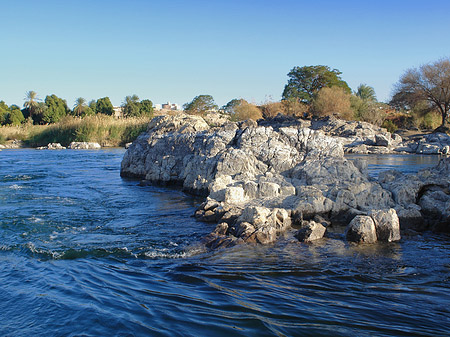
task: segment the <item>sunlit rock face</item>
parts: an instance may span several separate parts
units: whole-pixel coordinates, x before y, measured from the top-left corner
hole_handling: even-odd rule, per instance
[[[314,129],[292,119],[280,119],[269,122],[229,122],[220,127],[211,127],[199,116],[179,114],[172,116],[160,116],[153,119],[146,132],[139,136],[128,149],[124,156],[121,167],[121,176],[136,177],[157,184],[177,184],[188,192],[206,197],[206,201],[201,205],[196,213],[198,219],[219,224],[208,238],[206,244],[212,247],[227,246],[242,242],[271,243],[295,223],[299,226],[308,225],[313,218],[319,215],[336,223],[347,225],[356,215],[369,216],[376,225],[378,217],[376,212],[382,210],[392,215],[381,216],[380,221],[389,222],[396,217],[400,225],[407,217],[424,215],[417,197],[422,186],[423,177],[417,177],[408,181],[399,173],[386,174],[377,182],[367,176],[367,164],[361,161],[347,161],[344,156],[343,127],[340,134],[333,136],[337,131],[329,127],[330,121],[324,124],[325,133],[313,122]],[[419,198],[427,211],[432,213],[436,207],[427,205],[437,200],[441,203],[447,202],[434,191],[428,191]],[[397,141],[384,134],[378,138],[374,136],[374,146],[380,146],[387,139],[388,147]],[[377,230],[378,241],[398,241],[397,230],[386,236]],[[360,128],[352,126],[358,137]],[[319,235],[326,235],[318,225]],[[391,208],[395,215],[389,213]]]

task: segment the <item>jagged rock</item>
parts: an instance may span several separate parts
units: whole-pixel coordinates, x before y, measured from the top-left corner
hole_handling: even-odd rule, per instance
[[[375,145],[378,146],[388,147],[390,145],[390,141],[386,135],[380,134],[376,134],[375,137]]]
[[[385,234],[383,227],[395,225],[395,211],[386,211],[380,216],[376,210],[397,208],[402,222],[433,214],[438,200],[445,209],[447,204],[440,193],[425,189],[433,184],[449,188],[450,159],[434,170],[424,171],[412,177],[392,171],[381,173],[377,182],[367,176],[367,163],[363,161],[351,162],[344,158],[344,147],[364,145],[368,151],[390,151],[401,143],[401,137],[392,136],[383,129],[371,126],[367,123],[342,121],[331,118],[311,123],[311,127],[299,120],[287,119],[253,122],[228,123],[221,127],[211,128],[201,117],[181,114],[172,116],[160,116],[152,120],[146,133],[141,134],[125,153],[121,167],[121,176],[136,177],[152,182],[181,185],[186,192],[209,197],[196,213],[196,217],[202,220],[221,223],[208,241],[211,247],[222,246],[239,242],[270,243],[290,227],[292,222],[296,224],[322,216],[324,221],[314,221],[318,223],[334,222],[346,224],[352,219],[355,229],[348,231],[350,237],[369,222],[365,217],[371,210],[376,223],[380,223],[380,240],[393,241],[400,237],[395,227]],[[376,145],[377,135],[381,135],[389,142],[388,147]],[[355,241],[370,242],[374,238],[360,235]],[[448,217],[445,212],[441,212],[440,223],[444,223]]]
[[[399,219],[395,210],[396,209],[391,209],[387,210],[374,210],[368,213],[373,220],[375,224],[376,232],[378,241],[390,242],[397,241],[401,240],[400,231]]]
[[[326,231],[326,227],[321,224],[314,221],[308,221],[295,235],[295,236],[299,241],[304,242],[310,242],[323,238],[324,235]]]
[[[377,234],[375,224],[372,218],[369,216],[358,215],[351,221],[346,230],[345,236],[348,241],[359,243],[375,243],[377,240]]]

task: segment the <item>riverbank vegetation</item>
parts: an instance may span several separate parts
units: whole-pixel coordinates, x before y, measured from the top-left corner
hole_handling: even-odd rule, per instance
[[[332,115],[347,120],[365,121],[378,126],[382,126],[393,132],[399,128],[408,129],[435,129],[439,127],[440,131],[449,132],[450,94],[450,59],[446,58],[406,71],[395,86],[392,98],[388,103],[378,101],[374,88],[366,84],[360,84],[354,92],[341,77],[342,72],[324,65],[293,67],[287,75],[288,79],[283,91],[281,101],[268,100],[261,104],[251,103],[242,98],[234,98],[219,109],[211,95],[198,95],[190,102],[183,105],[185,112],[202,116],[210,112],[218,112],[233,121],[249,119],[273,118],[279,114],[305,118],[318,118]],[[107,96],[88,102],[82,97],[76,99],[71,110],[65,100],[53,94],[46,96],[44,100],[40,99],[35,91],[27,91],[22,109],[16,104],[9,105],[0,100],[0,143],[13,139],[22,140],[32,146],[44,145],[51,142],[69,143],[73,141],[94,141],[104,145],[118,146],[133,140],[145,126],[153,115],[153,102],[147,99],[142,100],[136,95],[125,96],[121,107],[114,107]]]
[[[10,140],[21,140],[27,145],[33,147],[40,146],[44,146],[50,143],[60,143],[64,146],[68,145],[73,141],[81,141],[96,142],[103,146],[112,146],[110,147],[122,146],[129,142],[132,142],[141,132],[145,131],[150,120],[150,117],[132,117],[124,119],[118,119],[111,116],[97,115],[80,118],[71,116],[67,116],[58,122],[50,125],[34,125],[30,123],[18,126],[4,126],[0,128],[0,143],[4,143]]]
[[[450,101],[450,59],[447,58],[415,68],[407,70],[400,78],[396,85],[392,99],[386,103],[377,100],[374,88],[366,84],[360,84],[354,92],[341,77],[342,73],[338,70],[323,65],[313,66],[295,67],[287,74],[288,81],[284,88],[281,101],[267,101],[262,104],[250,103],[242,98],[236,98],[231,100],[220,109],[218,109],[211,95],[199,95],[191,102],[184,105],[186,112],[199,115],[203,115],[212,110],[228,115],[233,121],[248,119],[271,118],[280,114],[297,117],[310,118],[318,118],[331,115],[347,120],[365,121],[378,126],[382,126],[393,132],[399,128],[410,129],[425,129],[430,130],[438,128],[442,131],[448,132]]]

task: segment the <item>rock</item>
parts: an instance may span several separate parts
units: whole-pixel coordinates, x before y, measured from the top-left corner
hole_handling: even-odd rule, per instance
[[[310,221],[296,233],[295,236],[299,241],[304,242],[311,242],[322,238],[324,235],[326,231],[326,227],[325,227],[321,224],[314,221]]]
[[[377,240],[377,234],[375,224],[372,218],[369,216],[358,215],[351,221],[346,230],[345,236],[348,241],[359,243],[375,243]]]
[[[380,134],[376,134],[375,137],[375,145],[378,146],[388,147],[390,145],[390,141],[386,135]]]
[[[399,219],[395,210],[396,209],[390,209],[388,210],[374,210],[369,212],[369,216],[373,219],[375,226],[376,230],[376,234],[378,241],[390,242],[397,241],[401,240],[400,232],[400,228]]]
[[[363,146],[368,153],[386,153],[403,145],[413,149],[399,137],[393,136],[383,129],[363,122],[348,122],[330,118],[308,122],[293,118],[278,117],[270,120],[255,122],[251,121],[236,123],[228,122],[222,126],[211,128],[202,117],[179,114],[171,116],[158,116],[151,121],[146,132],[140,135],[127,149],[121,164],[121,176],[143,179],[151,183],[179,185],[187,192],[208,198],[196,212],[197,219],[221,223],[208,239],[213,247],[243,242],[270,243],[294,224],[299,225],[309,220],[319,224],[353,224],[347,232],[350,239],[359,242],[374,242],[370,229],[370,218],[381,241],[394,241],[399,239],[399,218],[393,208],[398,210],[402,223],[413,219],[419,224],[421,218],[438,219],[441,228],[450,214],[450,208],[441,192],[426,190],[427,186],[439,185],[445,195],[445,188],[450,188],[450,161],[441,162],[438,168],[424,171],[410,177],[394,171],[380,173],[378,181],[368,177],[366,161],[349,161],[344,156],[344,146],[348,150]],[[445,142],[443,137],[438,137],[433,144],[441,148]],[[425,138],[420,144],[426,144]]]
[[[101,148],[100,144],[93,142],[71,142],[68,148],[71,149],[77,149],[75,150],[84,149],[101,149]]]

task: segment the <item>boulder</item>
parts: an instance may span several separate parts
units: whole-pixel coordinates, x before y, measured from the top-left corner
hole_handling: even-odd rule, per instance
[[[359,243],[375,243],[377,240],[377,234],[375,224],[373,220],[370,216],[358,215],[350,222],[346,230],[345,235],[347,240],[352,242]]]
[[[84,149],[101,149],[101,148],[100,144],[93,142],[71,142],[68,148],[71,149],[77,149],[75,150]]]
[[[323,238],[324,235],[326,231],[326,227],[319,223],[314,221],[308,221],[295,235],[295,236],[299,241],[304,242],[310,242]]]
[[[390,209],[388,210],[374,210],[369,212],[369,216],[373,219],[375,225],[376,231],[376,236],[379,241],[389,242],[398,241],[401,239],[400,232],[400,228],[399,219],[395,210],[396,209]]]

